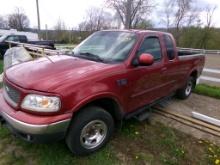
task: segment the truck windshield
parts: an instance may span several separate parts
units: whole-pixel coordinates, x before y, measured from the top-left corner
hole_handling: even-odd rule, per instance
[[[79,45],[73,50],[74,56],[85,58],[97,61],[105,61],[120,62],[125,60],[128,56],[130,52],[136,41],[136,34],[128,32],[121,32],[105,31],[101,31],[95,33],[88,38]]]

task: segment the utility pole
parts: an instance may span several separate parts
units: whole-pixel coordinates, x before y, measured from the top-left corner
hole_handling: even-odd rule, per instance
[[[36,0],[37,13],[38,25],[38,36],[40,33],[40,19],[39,6],[38,0]]]
[[[46,33],[46,40],[48,40],[48,27],[46,23],[45,27]]]
[[[125,27],[126,29],[130,29],[131,27],[131,10],[132,0],[127,0],[126,5],[126,14],[125,18],[126,16],[125,21]]]

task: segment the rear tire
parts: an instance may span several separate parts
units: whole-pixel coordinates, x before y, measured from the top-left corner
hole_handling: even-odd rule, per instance
[[[112,117],[108,112],[103,109],[99,107],[91,106],[92,107],[87,107],[81,110],[73,120],[70,126],[68,133],[66,137],[66,143],[70,150],[76,155],[87,155],[96,151],[103,147],[109,141],[111,136],[112,136],[114,128],[114,121]]]
[[[182,88],[178,90],[177,89],[176,96],[177,98],[182,99],[186,99],[191,95],[192,91],[194,88],[196,84],[196,78],[195,78],[191,76],[190,76],[188,80],[187,81],[186,85]]]

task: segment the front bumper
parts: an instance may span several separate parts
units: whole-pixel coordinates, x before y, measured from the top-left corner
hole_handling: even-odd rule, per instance
[[[4,112],[2,112],[1,115],[4,121],[5,119],[6,123],[13,127],[15,129],[21,132],[28,134],[49,134],[57,132],[62,132],[66,130],[67,130],[70,120],[71,119],[69,119],[62,121],[50,124],[41,125],[37,125],[25,123],[15,119],[10,116]]]
[[[54,140],[58,140],[63,139],[67,131],[71,118],[71,114],[66,114],[55,116],[38,116],[29,114],[21,111],[17,111],[12,108],[6,103],[4,99],[1,90],[0,95],[0,120],[1,122],[6,124],[8,127],[14,134],[18,135],[24,139],[30,141],[37,142],[41,142]]]

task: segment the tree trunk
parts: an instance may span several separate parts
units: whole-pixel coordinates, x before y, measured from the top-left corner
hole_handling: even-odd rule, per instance
[[[126,9],[125,25],[125,29],[130,29],[131,27],[131,10],[132,0],[127,0]]]

